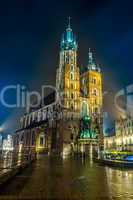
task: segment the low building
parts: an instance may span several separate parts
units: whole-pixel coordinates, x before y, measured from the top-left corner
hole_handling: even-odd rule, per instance
[[[20,122],[20,128],[15,132],[14,137],[14,145],[16,152],[20,152],[20,149],[22,154],[29,154],[29,153],[33,155],[37,153],[45,152],[49,154],[52,149],[53,143],[56,143],[52,140],[54,140],[53,135],[54,137],[53,131],[55,130],[56,126],[54,118],[57,111],[55,108],[57,109],[57,104],[54,104],[55,97],[55,93],[51,93],[45,98],[44,99],[42,104],[45,104],[46,106],[38,108],[32,110],[28,113],[21,117]],[[59,114],[59,109],[58,112]]]
[[[116,121],[115,125],[116,137],[115,139],[116,143],[116,148],[119,150],[124,150],[133,151],[133,117],[131,116],[127,116],[127,118],[122,119],[121,117],[120,119]]]
[[[115,149],[115,138],[117,137],[113,136],[105,136],[104,139],[104,150],[111,150]]]
[[[132,116],[128,116],[125,118],[121,118],[116,120],[115,125],[115,136],[104,137],[104,149],[106,150],[110,149],[115,150],[113,149],[120,151],[133,151],[133,118]]]

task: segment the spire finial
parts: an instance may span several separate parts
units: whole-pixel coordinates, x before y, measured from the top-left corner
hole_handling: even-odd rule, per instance
[[[69,15],[68,20],[68,27],[70,30],[71,26],[71,17]]]

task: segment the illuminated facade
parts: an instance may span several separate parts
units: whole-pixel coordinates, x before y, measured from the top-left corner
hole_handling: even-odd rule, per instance
[[[81,89],[83,93],[82,94],[85,99],[87,104],[87,108],[89,116],[92,117],[96,115],[101,114],[102,104],[102,76],[100,70],[100,69],[97,65],[93,57],[93,55],[89,48],[89,56],[87,69],[81,75]],[[84,104],[84,101],[83,102]]]
[[[125,118],[121,118],[117,120],[116,119],[115,126],[115,136],[109,137],[105,137],[104,141],[105,147],[105,149],[113,149],[121,151],[121,150],[132,151],[133,151],[133,118],[132,116],[128,116]]]
[[[57,68],[56,79],[56,88],[58,92],[59,97],[59,102],[55,101],[55,97],[52,101],[57,103],[52,105],[49,109],[43,106],[25,115],[21,119],[21,125],[20,130],[16,131],[16,136],[15,143],[17,147],[20,140],[23,148],[28,150],[29,146],[37,152],[47,150],[48,153],[55,152],[55,151],[63,155],[69,154],[72,152],[77,151],[80,137],[84,137],[81,139],[89,139],[89,144],[91,139],[95,140],[95,144],[96,142],[101,140],[100,135],[102,135],[102,119],[102,77],[100,69],[97,65],[91,50],[89,50],[89,55],[88,65],[81,74],[77,61],[77,53],[78,47],[75,35],[74,35],[69,21],[68,26],[62,36],[60,45],[59,62],[59,67]],[[91,122],[90,128],[91,132],[81,132],[81,121],[83,117],[90,118]],[[48,94],[47,100],[51,99]],[[32,139],[34,135],[34,143]],[[84,133],[88,133],[85,136]]]
[[[7,139],[4,139],[3,142],[2,151],[13,151],[13,139],[11,135],[7,135]]]
[[[60,50],[60,54],[59,67],[57,70],[56,85],[56,87],[62,96],[62,103],[64,107],[74,112],[76,111],[79,112],[80,108],[80,98],[79,100],[80,94],[80,76],[79,69],[77,65],[77,42],[70,26],[70,24],[69,23],[68,27],[62,37]]]
[[[80,69],[77,63],[77,55],[78,45],[69,22],[68,26],[62,37],[60,48],[60,53],[59,68],[57,69],[56,80],[56,88],[58,89],[61,99],[61,103],[63,107],[63,122],[61,122],[62,130],[62,141],[63,149],[69,149],[73,148],[76,141],[80,134],[80,119],[87,116],[91,118],[91,126],[92,132],[86,131],[82,132],[81,137],[85,139],[92,139],[91,135],[95,132],[102,132],[101,122],[102,114],[102,77],[100,69],[96,62],[90,49],[89,50],[89,54],[88,65],[81,74]],[[99,127],[95,127],[97,123]],[[93,139],[96,139],[96,135]]]
[[[116,143],[116,148],[120,150],[131,150],[132,152],[133,148],[133,117],[130,116],[126,116],[128,117],[123,119],[122,118],[116,121],[115,127],[116,133],[116,137],[115,141]]]

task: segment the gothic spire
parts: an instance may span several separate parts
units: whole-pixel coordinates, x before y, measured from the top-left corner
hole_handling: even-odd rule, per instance
[[[68,21],[69,19],[68,23],[69,21],[68,26],[69,30],[71,27],[71,17],[69,15]]]

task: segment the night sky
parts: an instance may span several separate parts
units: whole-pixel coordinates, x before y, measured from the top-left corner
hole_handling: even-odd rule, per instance
[[[78,59],[79,67],[82,65],[87,66],[88,50],[90,46],[96,54],[97,61],[102,68],[104,81],[104,91],[108,91],[109,94],[107,99],[111,101],[111,94],[132,83],[133,69],[132,63],[133,35],[133,2],[129,0],[124,1],[120,0],[105,1],[87,0],[64,1],[28,0],[12,0],[6,1],[0,1],[0,85],[0,89],[4,86],[11,84],[15,84],[19,83],[28,86],[29,89],[39,89],[42,84],[55,84],[55,71],[58,66],[59,60],[59,44],[61,36],[67,25],[68,21],[68,16],[71,16],[71,26],[77,38],[79,48],[78,53]],[[6,129],[5,131],[13,130],[15,128],[18,117],[22,111],[21,109],[7,109],[0,105],[0,124]],[[14,94],[8,94],[8,100],[14,102]]]

